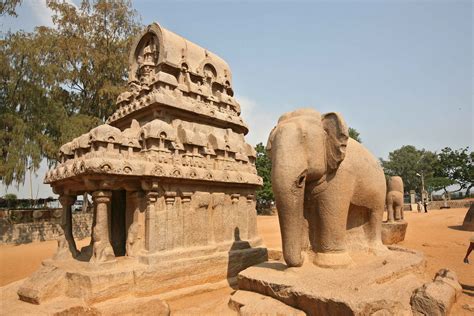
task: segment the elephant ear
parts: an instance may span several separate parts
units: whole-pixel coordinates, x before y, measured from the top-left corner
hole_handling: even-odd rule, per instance
[[[269,157],[271,160],[271,152],[272,144],[274,136],[275,131],[277,126],[275,126],[272,130],[269,136],[266,147],[266,150]]]
[[[347,144],[349,137],[348,128],[340,113],[331,112],[323,115],[322,118],[322,123],[323,127],[327,134],[326,143],[326,158],[327,162],[328,172],[335,171],[339,166],[345,157]]]

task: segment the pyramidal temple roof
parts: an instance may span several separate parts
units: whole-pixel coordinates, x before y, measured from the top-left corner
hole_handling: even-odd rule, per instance
[[[244,136],[249,130],[240,115],[240,106],[234,97],[231,72],[227,63],[220,57],[153,22],[133,42],[129,60],[129,76],[128,87],[117,99],[117,110],[108,118],[106,123],[78,137],[60,148],[60,164],[48,172],[45,178],[45,183],[51,183],[57,191],[62,189],[84,191],[96,179],[102,179],[106,175],[117,183],[131,181],[122,179],[153,177],[222,183],[223,182],[256,186],[261,185],[262,180],[257,174],[255,166],[256,153],[252,146],[246,143]]]

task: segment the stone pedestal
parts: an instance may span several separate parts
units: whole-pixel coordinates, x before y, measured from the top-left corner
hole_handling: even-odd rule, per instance
[[[407,228],[408,223],[406,221],[402,220],[403,221],[387,222],[382,223],[382,240],[383,244],[388,245],[390,245],[398,243],[404,240]]]
[[[411,314],[410,298],[414,290],[420,287],[424,283],[421,277],[425,267],[425,260],[421,253],[395,247],[391,247],[390,251],[384,256],[373,256],[366,253],[354,257],[355,264],[349,268],[341,269],[327,269],[318,267],[309,263],[300,268],[288,268],[283,262],[266,262],[249,268],[239,273],[238,280],[239,290],[249,291],[268,296],[311,315],[371,315],[375,313],[379,315],[400,315]]]

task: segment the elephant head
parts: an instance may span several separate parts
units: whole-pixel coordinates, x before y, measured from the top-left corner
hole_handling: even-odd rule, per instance
[[[348,139],[348,129],[342,117],[337,113],[328,113],[321,116],[317,111],[310,109],[300,109],[281,116],[276,127],[272,131],[268,139],[267,148],[272,161],[272,184],[279,216],[284,259],[289,266],[302,266],[303,258],[301,253],[304,231],[304,203],[305,187],[307,182],[322,181],[335,172],[344,158]]]

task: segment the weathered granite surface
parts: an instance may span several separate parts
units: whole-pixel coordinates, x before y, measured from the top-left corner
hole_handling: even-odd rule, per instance
[[[390,245],[398,243],[404,240],[406,234],[408,223],[404,220],[397,220],[399,221],[387,222],[382,222],[382,242],[386,245]]]
[[[375,256],[364,253],[354,257],[356,262],[351,266],[341,269],[326,269],[310,264],[306,264],[298,268],[288,268],[283,262],[266,262],[249,268],[239,273],[238,280],[239,289],[254,292],[274,298],[292,307],[302,310],[309,315],[370,315],[376,313],[383,315],[411,315],[410,297],[413,291],[424,284],[421,274],[424,270],[426,263],[422,254],[401,248],[392,248],[386,256]]]

